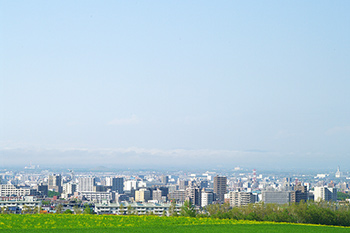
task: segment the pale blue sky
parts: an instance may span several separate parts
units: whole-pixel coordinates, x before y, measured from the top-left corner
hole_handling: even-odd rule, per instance
[[[350,163],[350,1],[5,1],[0,2],[0,51],[1,101],[0,166],[18,164],[18,158],[23,158],[22,163],[65,163],[68,156],[74,163],[95,164],[149,164],[166,165],[170,163],[179,165],[197,162],[201,165],[226,166],[299,166],[300,161],[305,161],[304,166],[334,167]],[[59,155],[59,160],[47,159],[47,153]]]

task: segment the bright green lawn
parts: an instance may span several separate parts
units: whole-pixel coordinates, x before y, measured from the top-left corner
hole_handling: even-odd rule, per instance
[[[21,229],[5,230],[1,230],[1,233],[63,233],[78,233],[82,232],[87,233],[101,233],[124,232],[142,232],[146,233],[163,232],[171,233],[180,232],[198,232],[202,233],[221,232],[225,232],[246,233],[251,232],[262,233],[269,232],[274,233],[291,232],[295,233],[299,232],[312,233],[329,233],[341,233],[350,232],[349,228],[328,227],[322,226],[314,226],[292,225],[282,224],[278,225],[274,224],[239,224],[235,225],[204,225],[182,226],[174,226],[162,227],[158,226],[150,227],[137,227],[115,228],[95,228],[73,229]]]
[[[255,222],[251,221],[236,221],[224,219],[198,218],[174,217],[138,216],[77,215],[62,215],[47,214],[45,215],[0,215],[0,233],[59,233],[63,232],[72,233],[84,232],[89,233],[135,232],[146,232],[144,233],[164,232],[168,233],[175,232],[233,232],[238,233],[243,232],[291,232],[295,233],[300,232],[313,232],[317,233],[328,232],[333,232],[338,233],[346,232],[350,233],[350,228],[323,226],[290,224],[284,223]]]

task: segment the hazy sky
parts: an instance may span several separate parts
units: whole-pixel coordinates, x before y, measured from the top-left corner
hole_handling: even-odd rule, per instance
[[[118,166],[151,166],[184,165],[204,166],[299,167],[350,167],[350,1],[342,1],[84,1],[0,1],[0,120],[0,166],[30,164],[68,164]]]

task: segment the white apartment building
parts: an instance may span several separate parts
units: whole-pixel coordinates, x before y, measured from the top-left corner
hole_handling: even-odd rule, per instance
[[[204,207],[213,203],[214,198],[214,194],[211,192],[202,192],[201,197],[201,207]]]
[[[153,190],[152,194],[153,198],[152,200],[159,201],[157,202],[162,202],[163,200],[162,195],[162,191],[158,189],[157,190]]]
[[[31,190],[29,187],[23,188],[25,187],[18,187],[14,185],[10,184],[2,184],[4,185],[0,185],[0,196],[3,197],[16,196],[18,197],[23,196],[27,196],[31,195]]]
[[[41,202],[37,200],[33,197],[32,196],[28,196],[23,198],[12,200],[14,199],[8,200],[0,200],[0,208],[6,207],[10,213],[21,213],[24,206],[26,206],[32,208],[39,207],[41,206]]]
[[[73,195],[74,195],[74,192],[76,192],[76,184],[70,183],[64,183],[62,187],[63,191],[61,195],[62,198],[68,198]]]
[[[169,215],[169,211],[171,204],[172,203],[164,203],[160,204],[150,203],[138,203],[134,202],[132,203],[111,203],[95,204],[95,212],[98,214],[116,214],[120,215],[127,214],[128,210],[128,208],[131,208],[133,212],[137,214],[138,215],[144,215],[148,213],[152,212],[156,215],[160,216],[165,215],[163,214]],[[175,209],[174,211],[178,213],[179,215],[181,208],[182,205],[176,204]]]
[[[83,198],[89,201],[98,202],[105,201],[114,201],[115,199],[115,192],[80,192],[80,198],[83,199]]]
[[[124,184],[124,190],[129,191],[133,190],[132,189],[136,190],[138,186],[137,183],[137,181],[135,180],[127,180],[129,181],[125,181]]]
[[[229,198],[230,206],[235,207],[244,206],[254,202],[255,199],[253,194],[250,192],[230,192],[228,196],[229,196]]]
[[[94,191],[95,181],[95,177],[80,177],[78,178],[78,182],[77,191],[80,192],[92,192]]]
[[[314,190],[314,200],[317,201],[325,200],[326,201],[337,201],[337,188],[319,187],[315,187]]]

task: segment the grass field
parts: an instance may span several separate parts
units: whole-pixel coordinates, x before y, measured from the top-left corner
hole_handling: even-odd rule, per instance
[[[94,233],[131,232],[188,232],[316,232],[336,232],[334,233],[350,232],[350,228],[325,226],[294,224],[264,222],[242,221],[225,220],[206,218],[167,217],[145,216],[118,216],[96,215],[55,215],[0,215],[0,232],[3,233],[46,233],[50,232],[57,233],[61,232],[74,233],[83,232]]]

